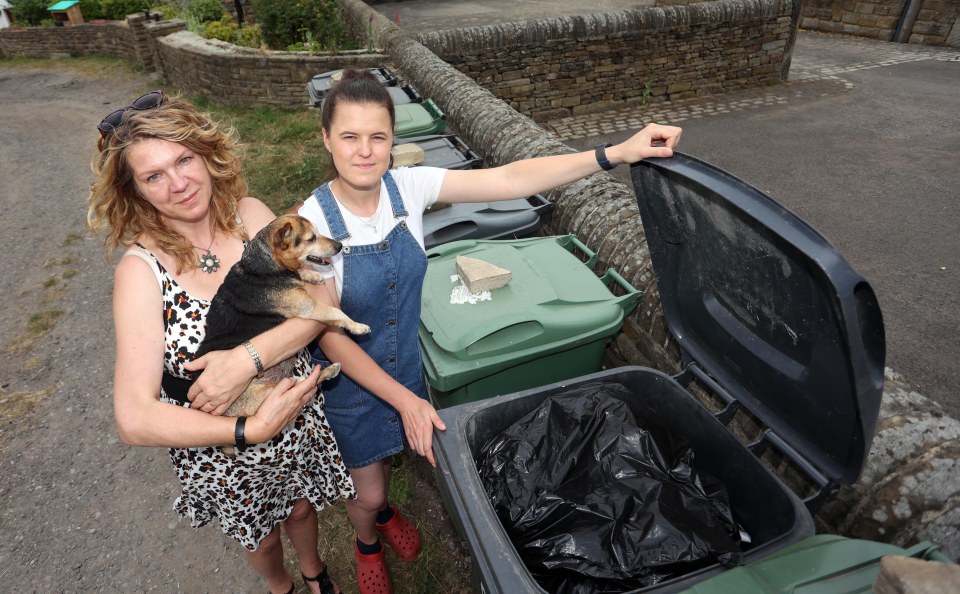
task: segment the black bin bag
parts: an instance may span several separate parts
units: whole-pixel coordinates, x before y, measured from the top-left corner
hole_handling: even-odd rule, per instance
[[[730,568],[741,563],[740,529],[733,518],[725,488],[717,480],[693,468],[694,453],[687,443],[664,429],[635,418],[625,401],[639,396],[617,383],[592,383],[547,398],[541,406],[506,429],[478,452],[477,466],[484,489],[524,563],[544,589],[552,593],[623,592],[649,586],[718,562]]]

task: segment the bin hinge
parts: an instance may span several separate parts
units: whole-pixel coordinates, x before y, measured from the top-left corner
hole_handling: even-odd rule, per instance
[[[813,489],[813,493],[801,499],[811,513],[815,513],[827,499],[834,496],[839,490],[839,483],[829,479],[773,431],[766,429],[757,440],[746,445],[750,452],[759,459],[770,446],[791,462],[805,477],[810,482],[809,487]]]
[[[687,386],[695,378],[701,382],[705,388],[718,397],[724,404],[723,409],[711,414],[726,427],[736,414],[741,409],[741,403],[722,387],[695,362],[691,362],[686,366],[682,372],[673,378],[682,385]]]

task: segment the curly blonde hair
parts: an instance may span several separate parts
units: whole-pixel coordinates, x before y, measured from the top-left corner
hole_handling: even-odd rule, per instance
[[[176,258],[178,274],[198,266],[198,258],[193,245],[180,234],[168,227],[154,207],[139,195],[128,160],[128,150],[143,139],[160,139],[181,144],[202,158],[212,179],[212,195],[210,209],[215,229],[246,240],[248,235],[237,221],[237,202],[247,194],[248,186],[241,172],[234,130],[218,123],[189,103],[179,98],[169,98],[157,107],[140,111],[131,109],[124,113],[121,124],[100,139],[91,166],[96,178],[92,183],[88,203],[87,223],[93,232],[108,231],[104,240],[109,256],[118,246],[130,247],[142,233],[150,236],[162,251]]]

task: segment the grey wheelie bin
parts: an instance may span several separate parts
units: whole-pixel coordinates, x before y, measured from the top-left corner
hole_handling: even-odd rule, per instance
[[[334,76],[343,70],[334,70],[314,75],[306,85],[311,107],[320,107],[322,103],[324,94],[331,88],[334,83]],[[387,68],[381,67],[367,69],[386,87],[396,87],[398,84],[398,80]],[[419,92],[415,95],[419,96]]]
[[[483,159],[456,134],[439,134],[395,139],[395,144],[414,144],[424,151],[424,161],[419,165],[458,170],[480,168],[483,164]]]
[[[408,84],[398,85],[400,86],[389,87],[385,87],[389,94],[394,105],[402,105],[412,103],[420,103],[424,100],[422,96],[415,88]]]
[[[485,203],[458,203],[428,211],[424,216],[425,246],[426,250],[447,242],[470,239],[517,239],[533,235],[544,225],[548,224],[555,206],[542,195],[538,194],[524,199]],[[423,150],[425,160],[419,165],[458,170],[480,168],[484,160],[456,134],[442,134],[396,139],[395,144],[415,144]]]
[[[555,206],[540,194],[524,199],[494,202],[470,203],[457,203],[441,209],[428,212],[423,216],[425,249],[430,249],[439,245],[459,240],[478,239],[492,240],[525,238],[533,235],[544,225],[548,224]]]
[[[530,389],[453,406],[438,411],[448,430],[435,433],[436,474],[444,503],[472,553],[475,591],[508,594],[545,592],[528,567],[491,504],[478,473],[476,459],[487,443],[554,395],[601,381],[626,388],[623,401],[636,415],[668,429],[693,446],[693,467],[714,477],[725,487],[734,519],[748,536],[741,541],[743,563],[752,564],[815,534],[811,511],[861,473],[875,429],[882,391],[885,350],[883,325],[878,303],[869,283],[811,226],[766,195],[730,175],[696,159],[677,153],[671,159],[650,159],[632,166],[632,176],[665,318],[682,358],[683,370],[674,376],[646,367],[615,368]],[[719,563],[705,563],[629,592],[680,592],[726,571]]]

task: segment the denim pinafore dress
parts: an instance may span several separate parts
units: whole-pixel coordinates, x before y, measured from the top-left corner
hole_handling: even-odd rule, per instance
[[[383,240],[376,244],[343,247],[343,278],[340,307],[348,316],[371,327],[370,334],[351,337],[384,371],[419,397],[427,399],[417,335],[420,317],[422,287],[427,267],[426,255],[408,228],[405,219],[408,213],[389,170],[383,177],[394,214],[400,221]],[[394,408],[342,373],[324,384],[325,412],[348,468],[360,468],[402,451],[406,441],[400,415]],[[342,241],[350,236],[340,210],[327,183],[315,190],[313,196],[318,202],[334,239]],[[328,365],[327,359],[318,348],[314,353],[314,363]]]

